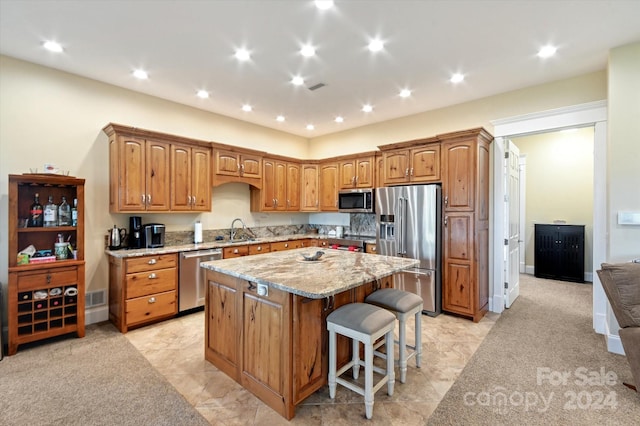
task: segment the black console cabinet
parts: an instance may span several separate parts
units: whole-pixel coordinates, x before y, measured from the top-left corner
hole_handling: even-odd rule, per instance
[[[578,282],[584,282],[584,273],[585,229],[584,225],[535,224],[535,277]]]

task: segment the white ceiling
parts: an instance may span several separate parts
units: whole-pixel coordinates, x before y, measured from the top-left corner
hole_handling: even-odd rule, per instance
[[[319,12],[309,0],[208,0],[190,1],[110,0],[104,1],[0,0],[0,53],[198,108],[309,138],[476,99],[529,86],[605,69],[609,48],[640,40],[640,0],[568,1],[562,0],[536,1],[336,0],[334,9]],[[535,56],[539,48],[549,43],[559,47],[555,57],[543,60]],[[371,38],[376,37],[385,41],[384,51],[373,54],[365,48]],[[44,40],[55,40],[64,46],[64,53],[54,54],[41,47]],[[251,61],[240,64],[233,56],[235,48],[246,47],[251,53]],[[316,57],[302,58],[298,49],[308,42],[316,47]],[[136,68],[145,68],[150,78],[141,82],[130,74]],[[466,79],[456,86],[448,81],[454,71],[463,73]],[[305,77],[305,86],[294,86],[289,82],[295,74]],[[412,89],[412,97],[404,99],[397,95],[402,88]],[[200,88],[211,92],[209,100],[194,96]],[[365,113],[360,110],[364,103],[371,103],[374,112]],[[327,86],[312,92],[308,87],[321,82]],[[252,104],[253,112],[242,112],[241,105]],[[274,120],[279,113],[286,117],[284,124]],[[333,121],[338,114],[345,118],[341,125]],[[316,130],[304,128],[311,122]]]

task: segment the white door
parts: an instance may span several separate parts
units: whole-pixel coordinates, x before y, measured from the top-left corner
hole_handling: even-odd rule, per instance
[[[520,181],[519,149],[508,139],[505,149],[505,178],[505,223],[504,230],[506,231],[505,240],[505,275],[505,307],[509,308],[519,293],[520,237]]]

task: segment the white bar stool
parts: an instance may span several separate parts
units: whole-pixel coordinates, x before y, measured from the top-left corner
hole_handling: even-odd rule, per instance
[[[398,362],[400,369],[400,382],[405,384],[407,370],[408,360],[415,356],[416,367],[420,368],[422,350],[421,339],[421,321],[423,306],[423,299],[416,294],[397,289],[389,288],[377,290],[365,298],[365,302],[388,310],[393,313],[399,322],[399,356]],[[406,321],[411,315],[415,315],[415,346],[406,345]],[[393,353],[393,346],[386,344],[386,354]],[[377,349],[386,342],[380,341],[373,349]],[[375,351],[377,356],[384,357],[385,354]],[[407,355],[407,347],[413,351]]]
[[[364,396],[366,419],[372,418],[375,391],[376,393],[386,382],[388,386],[387,394],[392,396],[395,380],[393,353],[387,358],[386,371],[373,365],[374,351],[374,343],[384,335],[388,346],[392,347],[394,340],[395,316],[386,310],[366,303],[351,303],[337,309],[327,316],[327,328],[329,332],[329,370],[328,381],[330,398],[335,399],[337,383],[359,394]],[[352,338],[353,351],[352,360],[337,371],[336,346],[337,334]],[[349,368],[353,368],[353,378],[358,379],[360,366],[364,367],[365,381],[363,388],[340,377]],[[360,359],[360,351],[359,342],[364,343],[365,353],[364,363]],[[373,372],[385,375],[373,386]]]

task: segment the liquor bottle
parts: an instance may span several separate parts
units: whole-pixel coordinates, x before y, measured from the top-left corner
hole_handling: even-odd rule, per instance
[[[30,212],[28,222],[28,227],[43,227],[43,207],[39,201],[39,195],[37,192],[34,197],[34,203],[30,207]]]
[[[77,226],[77,218],[78,214],[77,209],[77,198],[75,198],[73,202],[73,206],[71,210],[72,223],[70,224],[73,226]]]
[[[44,227],[54,227],[58,225],[57,218],[57,207],[53,201],[53,196],[50,195],[48,198],[48,201],[44,208]]]
[[[71,207],[67,202],[65,196],[62,196],[62,201],[58,208],[58,226],[71,226],[72,222],[71,213]]]

